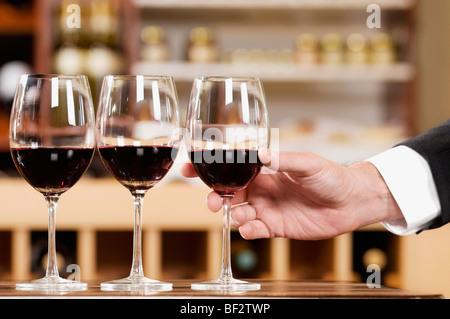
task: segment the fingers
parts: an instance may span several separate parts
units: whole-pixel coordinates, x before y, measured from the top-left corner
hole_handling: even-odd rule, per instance
[[[306,152],[293,152],[275,151],[264,149],[258,152],[258,156],[263,165],[273,171],[293,173],[299,176],[310,176],[315,174],[321,170],[331,162],[315,154]]]
[[[241,235],[244,239],[270,238],[270,232],[266,225],[261,221],[259,220],[252,220],[239,227],[239,231]]]
[[[195,170],[190,162],[186,162],[181,164],[180,170],[181,174],[185,177],[196,177],[198,176]]]
[[[220,196],[215,192],[212,190],[207,194],[206,199],[207,208],[214,212],[215,212],[219,211],[222,207],[222,200]],[[246,190],[244,190],[239,192],[233,197],[232,204],[235,205],[242,203],[246,201],[247,194]]]
[[[269,238],[270,236],[270,232],[266,225],[261,221],[256,218],[256,211],[254,207],[246,204],[232,208],[232,227],[238,227],[241,235],[244,239]],[[222,201],[219,195],[211,190],[207,197],[207,203],[209,209],[215,212],[220,210],[222,206]]]
[[[254,220],[256,217],[256,211],[254,207],[250,205],[246,204],[244,205],[238,206],[233,208],[232,211],[232,226],[237,227],[239,227],[244,224],[250,220]]]
[[[222,200],[218,194],[213,191],[211,191],[207,194],[206,198],[206,202],[208,209],[209,209],[214,212],[215,212],[219,211],[222,207]]]
[[[232,224],[234,227],[238,227],[241,234],[243,238],[247,239],[266,238],[270,238],[270,232],[268,228],[265,223],[260,220],[256,219],[257,215],[255,208],[250,205],[247,204],[233,208],[232,215]]]

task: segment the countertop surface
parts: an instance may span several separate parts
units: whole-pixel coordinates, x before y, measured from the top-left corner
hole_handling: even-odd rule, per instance
[[[374,299],[378,298],[385,299],[407,299],[411,298],[416,299],[423,299],[443,298],[439,293],[427,293],[387,287],[383,286],[379,288],[370,288],[364,283],[340,281],[295,281],[273,280],[248,280],[257,282],[261,284],[261,289],[256,291],[238,292],[222,292],[200,291],[191,289],[191,283],[199,282],[194,280],[173,280],[173,290],[161,292],[141,291],[121,292],[101,291],[99,281],[89,282],[87,291],[63,293],[20,291],[15,289],[15,281],[0,281],[0,298],[12,298],[16,299],[23,298],[63,298],[67,299],[74,298],[128,298],[132,299],[139,298],[169,299],[176,298],[202,299],[217,298],[253,298],[257,299],[268,298],[274,299],[297,298],[324,298],[328,299],[339,298],[357,298]]]

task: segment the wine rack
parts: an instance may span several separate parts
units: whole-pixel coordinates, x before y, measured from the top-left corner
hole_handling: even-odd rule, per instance
[[[207,273],[206,265],[207,255],[206,250],[207,238],[207,232],[203,231],[162,231],[161,272],[161,277],[165,280],[170,280],[170,278],[195,278],[193,279],[205,278]],[[182,249],[179,247],[185,247]]]
[[[201,185],[173,180],[157,186],[147,193],[143,219],[143,257],[144,269],[148,276],[167,280],[185,278],[204,279],[217,277],[220,270],[222,235],[222,219],[220,215],[211,213],[206,207],[204,199],[209,189]],[[69,251],[66,259],[75,261],[80,267],[82,277],[88,279],[104,279],[126,275],[131,266],[133,207],[128,191],[113,179],[84,178],[60,199],[57,218],[57,236],[65,247],[72,247],[75,252]],[[350,273],[340,259],[346,255],[341,253],[338,259],[333,251],[344,251],[348,235],[329,240],[310,243],[279,238],[244,241],[237,231],[232,231],[232,252],[236,261],[242,251],[252,254],[255,262],[251,271],[244,271],[235,265],[237,273],[253,278],[300,279],[331,277],[339,279],[349,279]],[[2,251],[0,262],[3,278],[25,279],[37,276],[33,271],[33,245],[39,245],[39,241],[45,233],[47,220],[45,203],[41,195],[20,179],[11,178],[0,182],[0,191],[10,199],[2,208],[0,217],[2,228],[11,230],[0,233],[3,242],[8,248]],[[351,259],[351,254],[347,252],[347,257]],[[64,248],[59,252],[64,254]]]
[[[31,231],[31,263],[30,272],[33,277],[40,278],[44,276],[46,271],[47,265],[48,241],[48,235],[47,231]],[[72,264],[76,264],[76,246],[77,236],[76,232],[70,231],[58,231],[56,235],[56,244],[58,248],[57,257],[58,269],[62,276],[66,277],[68,266]]]
[[[380,279],[381,284],[386,285],[394,286],[398,285],[398,280],[396,280],[395,275],[398,271],[398,260],[395,252],[398,250],[398,241],[395,235],[387,232],[366,231],[368,232],[355,232],[353,235],[353,270],[357,279],[360,281],[366,282],[372,271],[367,270],[369,265],[376,265],[381,273]]]
[[[114,277],[123,278],[127,276],[131,268],[132,252],[131,248],[133,240],[133,235],[132,231],[120,230],[116,231],[108,230],[102,230],[97,232],[93,235],[97,238],[91,243],[95,247],[96,253],[95,257],[96,261],[96,277],[101,280],[109,280]]]
[[[335,256],[334,248],[335,242],[331,239],[326,240],[314,241],[291,241],[290,254],[291,255],[290,262],[291,274],[292,278],[303,278],[307,279],[328,278],[334,278],[333,259]]]
[[[381,278],[386,285],[397,287],[414,287],[417,283],[417,276],[433,276],[433,267],[446,267],[450,261],[445,255],[440,257],[440,265],[432,265],[415,260],[418,254],[425,254],[429,260],[433,258],[428,245],[435,245],[436,240],[444,241],[450,238],[446,228],[422,234],[418,237],[399,237],[386,232],[381,225],[373,225],[352,233],[344,234],[334,238],[317,241],[301,241],[282,238],[260,239],[249,241],[243,240],[235,230],[232,234],[233,258],[237,260],[239,252],[247,251],[256,262],[251,271],[244,271],[234,264],[237,274],[250,278],[301,280],[319,279],[365,281],[355,264],[361,261],[361,252],[374,247],[373,238],[381,235],[386,246],[381,247],[388,260],[388,266],[382,269]],[[207,210],[204,199],[208,189],[202,185],[173,180],[162,184],[149,191],[144,205],[143,224],[143,263],[146,276],[167,280],[174,279],[193,279],[204,280],[216,278],[220,271],[222,228],[221,213],[215,214]],[[75,187],[61,197],[57,219],[57,239],[74,249],[64,257],[80,266],[81,276],[84,280],[106,280],[128,276],[131,265],[133,208],[128,191],[111,178],[83,178]],[[38,277],[32,267],[33,263],[32,252],[37,239],[35,233],[45,234],[47,225],[46,207],[43,197],[21,179],[10,178],[0,180],[0,191],[8,200],[2,202],[0,213],[0,279],[24,280]],[[57,245],[57,251],[64,254],[63,248]]]
[[[11,253],[11,232],[9,231],[0,231],[0,242],[2,246],[1,245],[0,254],[0,274],[1,278],[5,278],[9,279],[11,274],[11,265],[10,261]]]

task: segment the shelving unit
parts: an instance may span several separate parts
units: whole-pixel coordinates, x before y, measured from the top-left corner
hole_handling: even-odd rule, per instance
[[[220,269],[221,251],[222,219],[220,215],[209,212],[203,202],[208,189],[200,186],[193,187],[181,181],[173,181],[156,187],[148,192],[144,206],[143,224],[144,238],[144,270],[148,276],[169,280],[182,278],[201,279],[213,278],[218,276]],[[82,278],[87,279],[108,279],[128,275],[131,265],[133,210],[131,197],[126,189],[112,179],[93,179],[85,178],[72,189],[61,197],[57,214],[57,231],[76,233],[76,263],[80,266]],[[299,242],[281,238],[256,240],[250,243],[254,248],[260,263],[255,276],[248,273],[249,277],[283,279],[332,278],[346,280],[351,277],[351,268],[347,267],[351,260],[351,253],[348,246],[349,234],[322,242]],[[2,252],[0,262],[3,277],[23,280],[38,276],[31,269],[31,253],[33,246],[32,233],[46,231],[47,219],[45,202],[41,195],[20,179],[8,179],[0,181],[0,192],[8,195],[10,200],[3,205],[0,215],[0,236],[5,237],[6,245],[11,248],[9,257],[8,250]],[[234,246],[241,240],[236,232],[233,236]],[[348,251],[343,255],[328,254],[334,251]],[[318,268],[316,262],[322,265]],[[20,200],[27,197],[27,201]],[[173,201],[175,195],[177,200]]]
[[[139,8],[156,8],[193,9],[199,10],[210,9],[227,9],[225,8],[240,9],[258,10],[267,9],[316,9],[320,10],[329,9],[340,9],[344,10],[359,9],[365,9],[368,5],[373,3],[368,0],[342,0],[338,1],[328,0],[318,0],[314,1],[308,0],[261,0],[263,1],[253,0],[244,1],[234,0],[227,1],[223,0],[216,0],[205,3],[200,0],[178,1],[180,0],[135,0],[133,1]],[[385,9],[410,9],[416,2],[416,0],[380,0],[376,3]]]
[[[143,260],[145,275],[166,280],[177,279],[194,279],[203,280],[216,278],[220,270],[221,253],[222,219],[220,214],[210,213],[203,202],[208,188],[183,181],[172,180],[157,186],[149,192],[145,199],[143,221]],[[102,179],[85,177],[60,199],[57,215],[57,231],[75,234],[75,263],[80,266],[82,280],[108,280],[123,277],[129,274],[131,263],[133,208],[131,197],[127,190],[113,179]],[[298,280],[314,279],[333,280],[361,280],[354,266],[354,233],[347,233],[331,239],[316,241],[299,241],[281,238],[251,240],[252,251],[257,255],[258,265],[253,273],[247,273],[245,278],[283,279]],[[9,199],[2,202],[0,213],[0,279],[25,280],[39,276],[32,269],[33,232],[46,232],[47,222],[46,206],[43,197],[20,178],[0,179],[0,192]],[[444,255],[438,256],[431,254],[429,247],[435,245],[436,241],[443,242],[450,240],[449,233],[442,229],[419,236],[400,237],[387,233],[390,248],[387,252],[389,267],[381,274],[383,283],[389,286],[427,290],[438,290],[445,293],[445,280],[441,277],[450,261]],[[385,232],[381,225],[370,225],[357,232]],[[238,247],[242,240],[235,232],[232,247]],[[426,262],[416,259],[421,255],[425,256]],[[71,275],[63,270],[60,274],[65,277]],[[375,243],[367,242],[368,247]],[[63,237],[57,235],[57,240]]]
[[[174,77],[177,81],[190,82],[196,77],[205,76],[205,74],[213,74],[219,76],[251,76],[263,78],[265,83],[274,82],[287,83],[324,83],[341,82],[350,83],[354,82],[385,83],[407,83],[413,80],[416,74],[415,69],[411,64],[405,63],[398,63],[384,67],[370,65],[356,66],[339,65],[329,66],[317,65],[311,66],[307,66],[287,64],[279,64],[257,63],[252,64],[230,63],[213,63],[205,64],[175,61],[162,63],[140,62],[133,65],[132,72],[146,74],[166,74]]]
[[[359,33],[368,41],[382,30],[370,29],[366,26],[368,1],[257,1],[213,1],[203,4],[198,1],[156,1],[136,0],[135,4],[140,18],[138,29],[151,25],[162,27],[171,57],[167,61],[151,62],[139,59],[139,50],[145,43],[135,44],[137,56],[129,71],[135,74],[171,74],[176,80],[182,112],[186,109],[192,81],[195,77],[208,75],[237,76],[256,76],[261,78],[266,91],[271,127],[281,129],[278,148],[299,151],[311,151],[341,163],[349,163],[367,158],[384,150],[409,137],[414,130],[414,85],[417,75],[414,50],[414,14],[416,1],[377,1],[382,10],[383,32],[392,33],[397,47],[395,63],[385,65],[367,64],[357,66],[346,63],[335,65],[318,64],[312,65],[297,64],[294,60],[296,36],[303,33],[311,33],[320,38],[329,33],[339,34],[344,39],[354,33]],[[219,60],[209,63],[188,62],[186,55],[190,30],[199,26],[209,28],[214,36],[214,43],[219,52]],[[239,50],[279,53],[285,56],[278,61],[268,61],[260,56],[252,61],[239,62],[229,61],[230,57]],[[135,38],[139,42],[139,33]]]

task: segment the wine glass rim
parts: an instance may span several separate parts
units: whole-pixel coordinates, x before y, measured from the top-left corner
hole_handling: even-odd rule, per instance
[[[88,77],[85,75],[80,74],[76,75],[70,75],[56,74],[48,73],[50,74],[41,73],[37,73],[35,74],[23,74],[22,77],[37,79],[50,79],[55,78],[68,79],[72,79],[76,78],[85,79]]]
[[[132,80],[138,78],[136,77],[141,77],[145,79],[163,79],[172,80],[173,78],[172,76],[166,75],[150,75],[144,74],[146,75],[140,74],[133,75],[129,74],[115,74],[113,75],[106,75],[105,78],[122,79],[127,79]]]
[[[257,81],[257,82],[261,81],[259,77],[245,76],[199,76],[201,77],[196,77],[197,80],[204,81],[218,82],[228,80],[236,81],[241,82]]]

